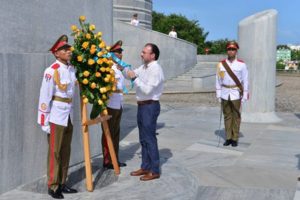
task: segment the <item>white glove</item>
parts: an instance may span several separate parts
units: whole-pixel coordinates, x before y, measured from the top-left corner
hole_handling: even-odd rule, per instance
[[[221,103],[222,101],[222,99],[220,98],[218,98],[218,102]]]
[[[47,133],[50,134],[50,126],[48,125],[46,126],[42,126],[42,130]]]

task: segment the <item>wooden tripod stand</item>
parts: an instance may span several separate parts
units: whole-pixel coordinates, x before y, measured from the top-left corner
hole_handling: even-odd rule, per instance
[[[106,138],[110,155],[114,169],[116,175],[120,175],[120,170],[116,156],[116,153],[114,149],[108,124],[107,120],[112,116],[105,115],[101,113],[100,117],[97,118],[92,120],[87,120],[87,107],[85,103],[83,103],[83,98],[81,98],[81,110],[82,128],[83,138],[84,158],[85,162],[86,182],[86,187],[88,191],[92,192],[93,190],[93,180],[91,166],[89,136],[89,132],[88,127],[95,124],[102,123],[104,131],[104,134]]]

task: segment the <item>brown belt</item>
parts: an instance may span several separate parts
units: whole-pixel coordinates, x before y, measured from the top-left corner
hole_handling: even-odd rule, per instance
[[[72,98],[66,98],[55,96],[53,96],[52,99],[53,100],[62,102],[67,103],[71,103],[72,102]]]
[[[222,84],[223,87],[228,88],[235,88],[239,86],[235,85],[226,85]]]
[[[116,89],[118,90],[113,91],[113,93],[123,93],[123,90],[122,90]]]
[[[143,101],[137,101],[137,104],[140,105],[144,105],[151,104],[156,102],[160,102],[157,100],[145,100]]]

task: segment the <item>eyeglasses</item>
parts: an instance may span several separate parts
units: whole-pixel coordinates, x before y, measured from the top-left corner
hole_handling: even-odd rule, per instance
[[[236,51],[238,49],[232,48],[228,48],[227,51]]]

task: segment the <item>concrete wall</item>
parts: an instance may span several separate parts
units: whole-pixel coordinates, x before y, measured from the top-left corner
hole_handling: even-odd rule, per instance
[[[157,44],[160,50],[160,55],[159,62],[163,68],[166,79],[172,78],[177,76],[183,73],[192,67],[196,65],[197,61],[197,47],[196,45],[181,39],[172,38],[165,34],[154,31],[140,27],[135,27],[126,23],[114,20],[114,42],[120,39],[123,40],[123,46],[124,50],[123,55],[123,60],[131,65],[135,68],[141,65],[142,61],[140,57],[141,51],[144,45],[149,42]]]
[[[1,1],[0,14],[1,27],[0,38],[0,121],[1,125],[0,134],[0,193],[10,190],[23,183],[30,182],[46,173],[47,143],[46,133],[45,135],[37,124],[37,109],[40,86],[44,69],[50,65],[54,60],[53,56],[47,51],[61,34],[70,34],[70,25],[77,24],[79,15],[86,15],[88,20],[96,25],[97,29],[103,32],[105,41],[112,43],[112,21],[113,9],[112,1],[108,0],[66,0],[62,1],[58,0],[45,1],[39,0],[13,0],[9,1]],[[72,145],[71,165],[83,161],[81,130],[79,110],[79,98],[77,93],[77,98],[75,98],[75,124]],[[91,143],[92,155],[99,154],[101,150],[100,139],[100,126],[91,128]]]
[[[129,23],[131,20],[133,14],[136,13],[138,14],[138,19],[140,22],[140,26],[150,29],[152,29],[152,0],[113,0],[114,19]]]

